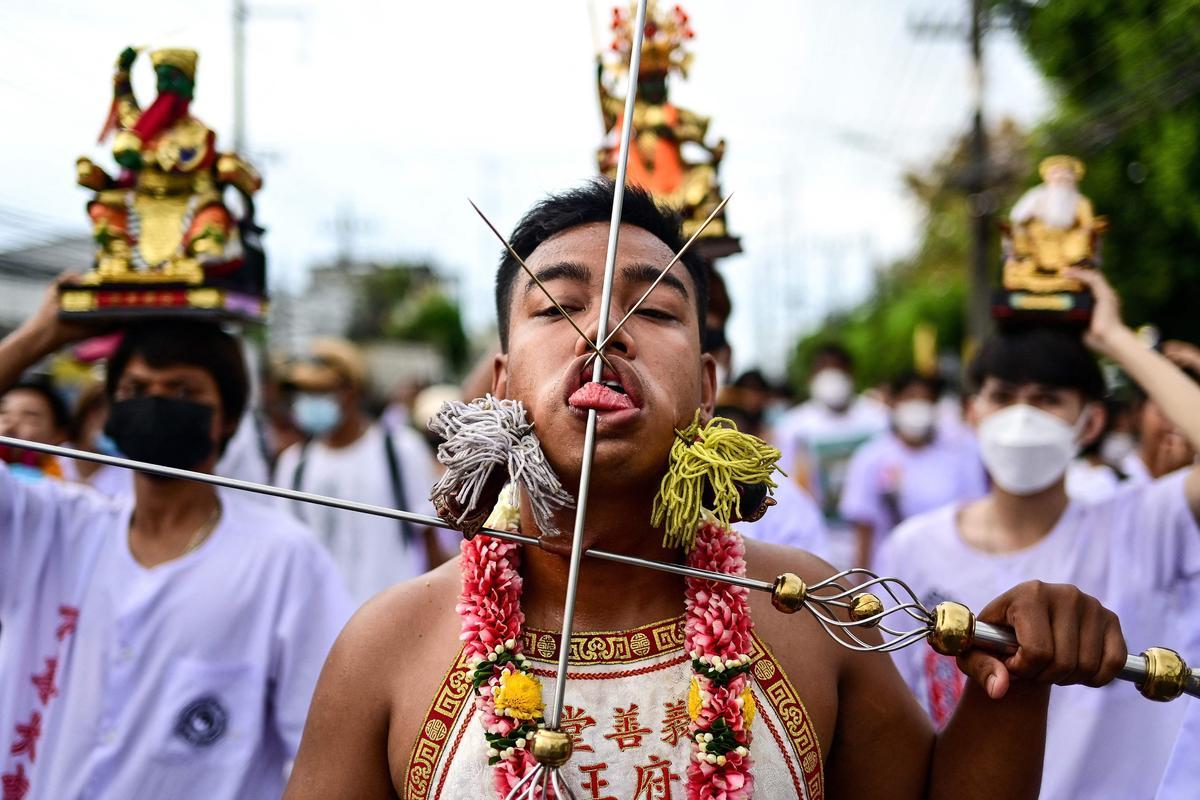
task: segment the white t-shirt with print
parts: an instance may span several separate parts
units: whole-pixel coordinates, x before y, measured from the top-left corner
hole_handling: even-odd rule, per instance
[[[839,413],[812,399],[787,412],[771,435],[771,443],[781,451],[780,467],[802,486],[808,489],[828,517],[834,516],[847,465],[854,450],[863,443],[888,427],[888,409],[880,403],[867,397],[857,396],[845,411]]]
[[[421,526],[411,525],[412,539],[405,537],[397,520],[309,504],[280,501],[306,523],[332,556],[357,606],[393,584],[415,577],[430,569]],[[360,438],[345,448],[331,448],[318,440],[304,449],[304,464],[299,485],[294,482],[303,446],[293,445],[280,456],[275,473],[276,485],[337,498],[394,508],[397,504],[386,455],[382,427],[373,423]],[[427,445],[415,431],[401,428],[390,431],[401,475],[404,510],[427,515],[435,514],[428,496],[434,484],[433,457]],[[451,532],[443,535],[444,546],[455,546],[461,537]]]
[[[798,548],[828,560],[830,555],[826,523],[817,504],[805,490],[781,475],[773,494],[776,504],[767,510],[763,518],[754,523],[740,522],[734,527],[745,536],[756,540]]]
[[[1200,529],[1186,502],[1183,471],[1150,483],[1126,488],[1108,500],[1093,504],[1071,501],[1053,529],[1039,542],[1018,552],[982,553],[961,540],[957,522],[961,506],[955,505],[910,519],[896,530],[880,551],[880,573],[904,579],[928,607],[944,600],[956,600],[977,611],[1009,588],[1028,580],[1073,584],[1119,615],[1126,641],[1133,653],[1155,645],[1178,647],[1179,626],[1170,612],[1184,586],[1200,577]],[[1075,686],[1052,689],[1041,797],[1045,800],[1152,797],[1159,784],[1186,706],[1180,702],[1164,704],[1147,701],[1128,682],[1118,681],[1101,689]],[[964,680],[952,661],[919,644],[892,654],[901,674],[938,725],[944,724],[955,706]]]
[[[87,488],[53,481],[23,485],[0,466],[0,754],[0,774],[14,795],[30,800],[105,798],[135,800],[279,797],[286,765],[295,756],[313,688],[327,652],[352,610],[329,559],[293,519],[269,505],[221,489],[222,517],[214,532],[192,552],[149,569],[136,562],[127,545],[132,499],[116,503]]]
[[[961,436],[944,437],[939,435],[923,446],[914,448],[906,444],[894,433],[890,431],[879,435],[857,450],[850,462],[840,501],[840,515],[848,521],[872,525],[874,552],[899,523],[917,514],[924,513],[951,503],[979,498],[988,492],[987,477],[973,439]]]
[[[1173,702],[1186,704],[1187,708],[1186,715],[1160,787],[1154,800],[1195,800],[1200,794],[1200,699],[1186,697]]]

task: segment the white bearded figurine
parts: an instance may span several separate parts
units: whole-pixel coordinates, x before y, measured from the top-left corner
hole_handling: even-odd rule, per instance
[[[1078,290],[1075,281],[1061,276],[1062,270],[1074,266],[1094,266],[1095,237],[1106,227],[1103,218],[1095,217],[1091,201],[1078,190],[1078,183],[1084,173],[1084,165],[1077,158],[1060,155],[1047,158],[1038,167],[1044,182],[1028,190],[1018,201],[1011,212],[1011,231],[1004,280],[1005,288],[1038,291]]]

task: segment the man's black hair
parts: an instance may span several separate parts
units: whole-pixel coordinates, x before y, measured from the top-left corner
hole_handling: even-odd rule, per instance
[[[109,402],[113,400],[118,383],[130,360],[137,355],[154,369],[182,365],[198,367],[208,372],[213,378],[219,393],[223,418],[226,425],[235,429],[246,408],[249,394],[248,372],[238,340],[221,330],[215,323],[186,320],[154,320],[135,324],[126,329],[120,344],[108,363],[105,388]]]
[[[935,376],[926,376],[913,371],[904,371],[890,381],[889,389],[893,398],[912,386],[921,386],[929,390],[935,401],[941,396],[944,384],[942,380]]]
[[[614,183],[608,178],[596,178],[578,187],[550,195],[533,206],[518,222],[510,240],[511,246],[522,259],[527,259],[539,245],[561,232],[590,223],[606,223],[610,221],[614,196]],[[641,228],[662,241],[674,254],[683,246],[680,217],[674,212],[658,206],[648,192],[635,186],[626,186],[622,211],[622,222]],[[503,351],[507,351],[512,292],[518,275],[523,272],[516,259],[505,250],[496,275],[495,294],[499,337]],[[707,273],[705,265],[689,251],[680,259],[691,278],[696,290],[695,302],[699,321],[699,334],[703,337],[707,305]]]
[[[848,349],[836,342],[828,342],[818,346],[813,352],[810,361],[810,370],[819,360],[833,360],[852,372],[854,368],[854,360]]]
[[[55,428],[71,433],[71,418],[69,409],[64,399],[48,377],[41,375],[34,375],[22,379],[8,390],[11,391],[22,390],[35,393],[42,397],[50,412]]]
[[[773,386],[760,369],[751,369],[744,372],[736,378],[732,385],[737,388],[750,389],[765,392],[775,391]]]
[[[969,391],[978,392],[987,378],[991,377],[1013,384],[1034,383],[1056,388],[1077,390],[1088,400],[1099,400],[1106,395],[1106,384],[1097,360],[1088,349],[1077,331],[1048,327],[1028,327],[1000,331],[987,338],[970,364],[966,374]]]

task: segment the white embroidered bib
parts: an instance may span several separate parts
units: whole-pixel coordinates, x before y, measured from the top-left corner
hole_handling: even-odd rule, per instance
[[[568,686],[561,728],[573,737],[574,753],[562,772],[579,800],[683,800],[686,796],[686,772],[693,745],[688,738],[687,689],[693,673],[684,646],[683,617],[629,631],[584,633],[572,635]],[[495,799],[493,768],[488,765],[487,746],[472,693],[469,668],[461,651],[432,703],[410,757],[404,791],[405,800]],[[758,637],[754,635],[751,673],[758,713],[752,725],[755,797],[772,800],[820,800],[824,797],[821,753],[815,732],[803,704],[777,661]],[[559,636],[545,631],[526,630],[523,651],[533,662],[548,697],[556,672]]]

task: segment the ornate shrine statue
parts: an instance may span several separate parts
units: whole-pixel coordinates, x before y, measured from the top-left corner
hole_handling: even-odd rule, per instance
[[[188,49],[160,49],[149,54],[157,76],[158,97],[143,111],[134,96],[129,73],[139,51],[127,47],[117,58],[111,109],[100,136],[101,143],[116,129],[112,153],[121,170],[113,177],[87,157],[77,159],[77,183],[96,192],[87,207],[97,248],[94,268],[84,276],[81,286],[63,288],[62,313],[115,316],[172,310],[259,319],[265,308],[265,265],[253,216],[252,196],[262,186],[259,174],[237,154],[217,151],[215,133],[190,113],[198,54]],[[242,197],[245,214],[237,219],[224,202],[224,190],[231,185]]]
[[[686,77],[692,56],[684,50],[685,42],[694,36],[687,15],[679,5],[664,13],[652,1],[648,11],[637,83],[637,94],[633,117],[633,135],[627,167],[627,181],[650,191],[658,201],[682,211],[685,236],[690,236],[721,201],[718,171],[725,147],[723,139],[710,146],[706,140],[710,119],[669,102],[667,80],[673,70]],[[611,60],[598,57],[598,89],[607,142],[598,151],[598,165],[603,174],[615,178],[625,93],[616,89],[621,78],[627,74],[633,37],[632,13],[614,7],[611,24],[614,35]],[[702,239],[728,239],[723,212],[707,228]],[[685,145],[701,154],[700,160],[690,160],[682,154]],[[720,255],[739,250],[734,243],[733,248]]]
[[[1012,209],[1009,224],[1003,226],[1005,259],[1002,282],[1009,306],[1014,310],[1069,311],[1082,309],[1088,304],[1081,301],[1082,283],[1063,274],[1067,268],[1095,268],[1098,264],[1099,239],[1107,227],[1106,219],[1095,215],[1090,200],[1079,191],[1078,184],[1085,172],[1083,162],[1071,156],[1057,155],[1044,159],[1038,169],[1044,182],[1026,191]]]

